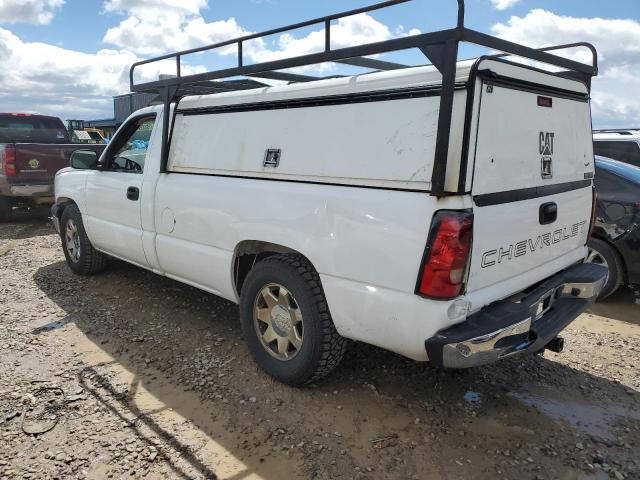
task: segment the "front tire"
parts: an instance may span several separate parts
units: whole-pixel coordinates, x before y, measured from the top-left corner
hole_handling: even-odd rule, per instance
[[[338,365],[346,350],[347,340],[338,334],[332,320],[318,274],[310,263],[301,255],[274,255],[259,263],[249,272],[242,289],[240,301],[240,316],[243,332],[253,359],[265,372],[280,382],[294,386],[301,386],[320,380],[332,372]]]
[[[94,249],[86,233],[83,223],[81,213],[76,205],[69,205],[64,209],[61,219],[61,237],[63,250],[68,264],[72,271],[80,275],[90,275],[101,272],[106,266],[108,257],[104,254]]]
[[[12,201],[9,197],[0,196],[0,222],[7,222],[11,221],[13,215],[12,214],[13,206]]]
[[[623,270],[622,263],[618,254],[611,245],[604,241],[597,238],[592,238],[588,244],[588,255],[586,261],[588,263],[600,264],[608,267],[609,271],[608,279],[597,300],[604,300],[615,292],[623,282]]]

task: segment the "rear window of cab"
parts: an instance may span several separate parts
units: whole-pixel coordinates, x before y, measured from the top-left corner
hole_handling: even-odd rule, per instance
[[[66,143],[68,140],[66,130],[60,120],[55,118],[24,115],[0,115],[0,143]]]

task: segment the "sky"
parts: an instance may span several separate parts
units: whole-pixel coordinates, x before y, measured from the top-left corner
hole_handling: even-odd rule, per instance
[[[66,119],[111,118],[113,114],[112,96],[128,92],[129,66],[136,61],[174,51],[215,43],[247,34],[367,5],[376,0],[0,0],[0,98],[2,111],[51,114]],[[600,55],[600,75],[594,82],[592,95],[593,121],[596,128],[623,127],[640,127],[640,0],[467,0],[466,26],[477,30],[534,47],[541,47],[583,41],[594,43]],[[349,46],[451,27],[455,24],[456,0],[415,0],[375,13],[351,17],[332,26],[334,47]],[[318,26],[252,43],[245,48],[246,62],[258,62],[319,51],[323,41],[322,27]],[[183,72],[189,73],[229,66],[236,60],[232,51],[221,49],[212,54],[191,56],[183,63]],[[353,71],[330,64],[305,68],[305,73],[321,75],[345,74]],[[174,73],[173,66],[166,63],[142,70],[139,81],[155,79],[159,73]],[[416,51],[380,57],[393,61],[425,63]],[[589,62],[589,56],[583,49],[562,53],[575,60]],[[460,57],[469,58],[486,52],[474,47],[464,47]]]

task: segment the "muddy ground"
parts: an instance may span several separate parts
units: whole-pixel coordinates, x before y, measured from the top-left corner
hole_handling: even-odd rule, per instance
[[[114,262],[106,273],[90,278],[75,277],[65,265],[58,238],[45,218],[27,218],[0,226],[0,478],[174,478],[267,479],[312,478],[423,479],[458,478],[561,479],[640,478],[640,309],[626,290],[579,318],[566,332],[566,350],[561,354],[509,359],[493,366],[462,372],[440,371],[366,345],[353,344],[336,374],[313,388],[292,389],[271,381],[254,366],[242,341],[236,305],[121,262]]]

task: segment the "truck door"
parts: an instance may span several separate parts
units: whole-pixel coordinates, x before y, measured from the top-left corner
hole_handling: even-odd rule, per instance
[[[87,180],[86,189],[86,213],[88,234],[94,246],[100,250],[144,267],[149,265],[143,249],[143,237],[140,200],[143,183],[143,174],[152,132],[156,117],[147,115],[131,119],[125,124],[109,146],[102,160],[103,167],[91,173]]]

